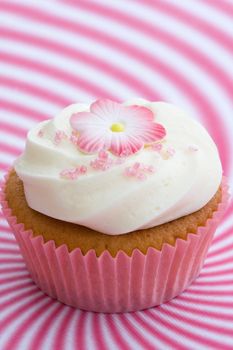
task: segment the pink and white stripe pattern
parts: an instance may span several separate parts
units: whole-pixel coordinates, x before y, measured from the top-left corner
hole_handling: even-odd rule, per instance
[[[206,126],[218,145],[225,172],[233,186],[232,148],[233,116],[233,72],[232,68],[233,52],[233,1],[208,0],[183,2],[142,0],[138,1],[56,1],[2,1],[0,3],[0,159],[1,177],[23,149],[26,133],[32,125],[53,115],[66,105],[75,101],[90,101],[99,98],[106,98],[120,101],[136,96],[154,100],[167,100],[187,109]],[[200,277],[185,293],[169,303],[153,309],[132,314],[111,315],[88,313],[67,307],[43,295],[31,280],[10,230],[1,216],[0,229],[0,350],[75,349],[233,349],[233,204],[232,202],[215,237]]]

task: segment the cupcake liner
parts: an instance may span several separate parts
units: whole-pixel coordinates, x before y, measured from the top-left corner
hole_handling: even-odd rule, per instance
[[[5,181],[2,186],[1,202],[4,214],[15,236],[33,281],[48,295],[68,305],[84,310],[107,313],[137,311],[161,304],[175,297],[187,288],[198,275],[202,267],[209,246],[217,226],[226,208],[229,196],[227,182],[223,177],[222,186],[222,200],[212,218],[208,219],[205,226],[199,227],[196,234],[188,233],[187,240],[177,239],[175,246],[164,244],[161,251],[150,247],[145,255],[136,248],[130,257],[124,252],[120,250],[114,258],[106,249],[98,258],[93,248],[84,256],[79,248],[69,252],[66,245],[56,247],[54,241],[49,241],[45,243],[42,236],[33,237],[33,231],[24,229],[23,223],[17,223],[17,219],[12,214],[4,195]]]

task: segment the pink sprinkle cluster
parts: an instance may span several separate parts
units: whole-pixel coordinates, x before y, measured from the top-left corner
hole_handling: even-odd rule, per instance
[[[163,148],[163,145],[160,143],[156,143],[151,146],[152,150],[156,151],[157,152],[161,152]]]
[[[70,138],[70,142],[74,144],[76,147],[78,144],[78,136],[76,131],[72,131]]]
[[[174,148],[172,147],[168,147],[166,151],[166,152],[169,157],[173,157],[174,156],[176,152]]]
[[[107,170],[113,166],[119,164],[121,164],[126,160],[122,158],[118,158],[115,160],[109,157],[109,155],[106,151],[102,150],[98,153],[98,157],[90,162],[90,166],[94,169],[96,170],[100,170],[104,171]]]
[[[126,149],[122,151],[119,155],[121,158],[129,157],[131,154],[129,150]]]
[[[56,131],[54,139],[54,142],[57,146],[62,140],[67,138],[67,136],[65,132],[61,130],[57,131]]]
[[[167,159],[172,157],[174,156],[176,152],[174,148],[173,147],[169,147],[164,149],[164,147],[162,143],[156,143],[151,146],[151,148],[154,152],[155,151],[161,155],[163,159]]]
[[[192,144],[188,146],[188,150],[192,152],[197,152],[199,149],[197,145],[193,144]]]
[[[43,131],[41,130],[43,129],[40,129],[37,134],[39,138],[40,137],[43,137],[44,135]]]
[[[104,171],[110,168],[113,164],[113,159],[109,158],[109,156],[107,152],[103,150],[102,150],[98,153],[98,157],[90,162],[90,165],[93,169],[98,170],[102,170]]]
[[[144,180],[147,178],[146,174],[151,174],[155,172],[155,169],[153,165],[145,165],[141,163],[137,162],[135,162],[131,167],[127,167],[124,172],[124,175],[128,177],[134,177],[138,179],[139,180]]]
[[[60,172],[60,176],[63,178],[73,180],[77,179],[80,175],[82,175],[86,174],[87,170],[87,167],[82,165],[75,168],[69,169],[65,169]]]

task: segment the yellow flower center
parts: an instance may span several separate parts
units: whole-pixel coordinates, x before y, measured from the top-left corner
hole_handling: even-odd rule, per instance
[[[120,132],[124,131],[125,128],[123,124],[121,123],[115,123],[113,124],[112,124],[110,129],[112,130],[110,131],[116,132]]]

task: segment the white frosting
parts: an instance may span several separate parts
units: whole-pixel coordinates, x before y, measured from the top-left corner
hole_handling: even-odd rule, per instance
[[[90,167],[90,161],[95,159],[97,155],[87,155],[82,153],[67,139],[62,140],[60,144],[54,144],[54,136],[57,130],[64,130],[69,136],[72,131],[69,120],[72,113],[89,110],[89,106],[81,104],[73,104],[66,108],[56,118],[41,123],[35,127],[28,133],[25,152],[15,162],[16,172],[23,182],[26,198],[29,206],[35,210],[54,218],[82,225],[110,235],[124,234],[138,229],[147,228],[162,224],[199,210],[213,197],[221,183],[222,170],[217,148],[205,129],[198,123],[189,117],[182,111],[173,105],[161,102],[150,102],[140,99],[135,99],[124,103],[128,105],[134,104],[143,105],[152,110],[155,116],[155,121],[161,124],[166,128],[167,134],[162,142],[164,150],[161,154],[146,147],[136,154],[127,158],[123,164],[114,166],[105,171],[97,170]],[[124,169],[137,162],[156,167],[155,172],[142,181],[124,175]],[[62,178],[59,174],[63,169],[76,167],[78,165],[86,165],[87,173],[74,180]],[[172,157],[167,157],[166,149],[170,147],[176,151]],[[42,129],[43,137],[38,136],[38,131]],[[113,159],[117,158],[110,154]]]

